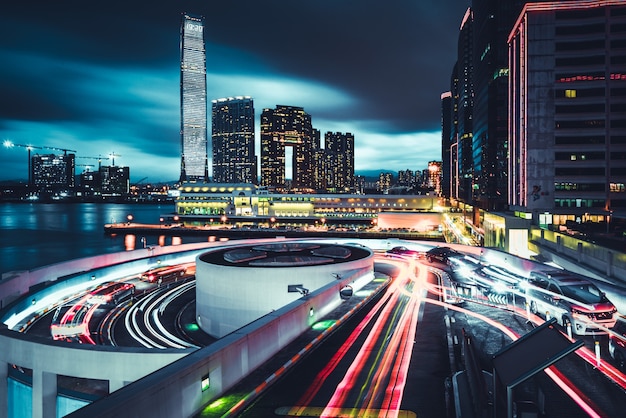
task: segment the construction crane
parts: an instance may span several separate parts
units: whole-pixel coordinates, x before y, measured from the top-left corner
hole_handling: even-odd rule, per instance
[[[63,148],[47,146],[38,146],[22,144],[16,144],[9,140],[4,140],[3,143],[4,147],[8,148],[19,147],[26,148],[28,152],[28,184],[32,185],[33,182],[31,164],[31,151],[34,149],[48,149],[62,151],[64,152],[64,156],[67,156],[67,152],[72,152],[76,153],[78,151]]]
[[[43,146],[40,148],[47,149],[62,151],[64,152],[64,155],[67,155],[67,152],[71,152],[75,153],[78,151],[62,148],[45,146]]]
[[[100,170],[102,160],[107,160],[110,158],[108,157],[104,157],[100,156],[96,157],[90,156],[78,156],[75,158],[80,159],[97,159],[98,161],[98,170]]]
[[[115,166],[115,157],[121,157],[121,155],[113,153],[110,153],[109,156],[112,160],[112,164],[110,165]]]

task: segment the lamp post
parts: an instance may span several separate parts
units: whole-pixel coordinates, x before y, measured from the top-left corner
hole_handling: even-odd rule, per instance
[[[132,214],[128,214],[130,215],[127,215],[127,219],[128,223],[126,224],[130,225],[130,223],[131,223],[133,219],[133,215]]]

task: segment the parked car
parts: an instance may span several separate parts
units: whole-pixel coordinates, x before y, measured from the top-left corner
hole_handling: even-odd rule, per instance
[[[626,372],[626,317],[619,317],[609,334],[608,348],[610,356],[614,359],[619,369]]]
[[[463,254],[449,247],[442,246],[438,246],[430,249],[431,250],[426,251],[425,256],[428,262],[432,263],[435,260],[443,263],[448,264],[448,259],[451,257],[462,257]]]
[[[408,248],[404,246],[397,246],[385,252],[389,255],[394,255],[409,256],[415,259],[424,257],[424,253],[423,251],[413,250]]]
[[[531,312],[544,317],[556,318],[557,322],[566,329],[570,325],[572,333],[579,335],[594,335],[606,333],[601,327],[608,328],[614,326],[617,318],[617,311],[615,307],[601,290],[592,282],[573,275],[569,275],[564,270],[563,274],[547,276],[543,276],[531,273],[526,290],[526,297]]]

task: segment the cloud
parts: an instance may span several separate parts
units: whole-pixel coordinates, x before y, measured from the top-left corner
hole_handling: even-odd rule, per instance
[[[52,2],[45,0],[27,0],[3,4],[0,19],[0,85],[0,138],[76,149],[79,155],[123,154],[119,161],[131,167],[131,178],[175,180],[179,177],[180,155],[179,28],[182,11],[204,16],[207,59],[207,100],[215,98],[250,95],[255,101],[257,133],[261,111],[279,104],[303,107],[319,131],[352,132],[355,136],[356,169],[423,169],[428,161],[440,159],[440,93],[449,89],[450,75],[456,55],[458,27],[470,0],[447,0],[443,2],[396,0],[385,3],[369,0],[298,2],[243,0],[236,2],[201,2],[194,0],[159,2],[110,0],[89,12],[79,0]],[[16,150],[1,149],[0,179],[27,178],[23,156]]]

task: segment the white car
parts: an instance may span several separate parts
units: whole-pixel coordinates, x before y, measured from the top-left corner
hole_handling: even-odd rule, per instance
[[[610,328],[615,324],[617,317],[617,311],[615,307],[598,287],[591,282],[578,277],[565,275],[539,278],[531,274],[526,291],[527,302],[532,313],[547,318],[556,318],[559,325],[566,329],[570,326],[573,334],[580,335],[588,335],[607,334],[606,328]]]

